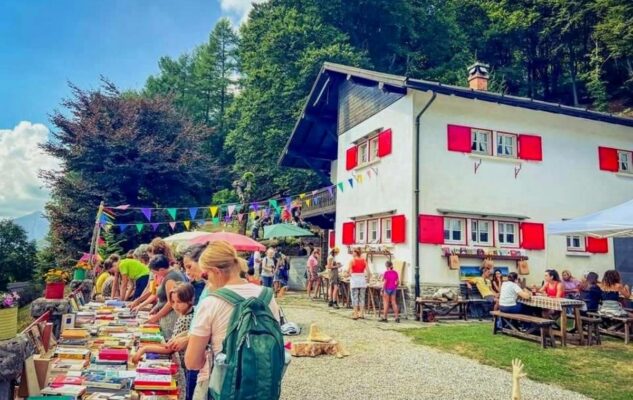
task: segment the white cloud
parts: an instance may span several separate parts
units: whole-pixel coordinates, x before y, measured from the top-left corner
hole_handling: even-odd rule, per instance
[[[252,8],[252,3],[262,3],[267,0],[219,0],[222,11],[238,16],[240,18],[239,23],[246,21],[248,14]]]
[[[0,129],[0,218],[7,217],[14,218],[35,211],[42,210],[45,202],[49,199],[49,193],[38,176],[39,169],[54,169],[58,167],[58,160],[39,150],[38,145],[47,141],[49,130],[42,124],[33,124],[27,121],[22,121],[14,129]]]

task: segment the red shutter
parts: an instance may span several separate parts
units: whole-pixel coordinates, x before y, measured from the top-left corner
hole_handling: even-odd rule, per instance
[[[520,224],[521,234],[521,247],[528,250],[541,250],[545,249],[545,242],[544,225],[540,223],[526,223],[528,222]]]
[[[335,239],[335,232],[334,230],[330,230],[329,233],[329,246],[330,248],[334,248],[336,244]]]
[[[618,153],[617,149],[604,147],[599,147],[599,162],[600,170],[615,172],[619,171]]]
[[[586,237],[586,251],[592,253],[608,253],[608,239],[604,238],[604,239],[595,238],[591,237]]]
[[[392,217],[392,243],[396,244],[397,243],[406,243],[406,217],[403,215],[396,215]]]
[[[420,243],[435,244],[444,244],[444,217],[440,216],[428,215],[419,215],[419,239]]]
[[[448,150],[453,151],[469,153],[471,152],[472,141],[471,134],[471,128],[469,127],[454,125],[448,125],[447,130]]]
[[[391,154],[392,150],[392,129],[388,129],[381,132],[378,136],[378,153],[377,153],[379,157],[383,157],[389,154]]]
[[[357,165],[357,160],[358,150],[356,146],[355,146],[348,149],[346,155],[346,170],[350,170],[354,169]]]
[[[345,222],[347,223],[343,223],[343,229],[342,244],[345,245],[350,245],[355,243],[355,222]]]
[[[518,156],[520,159],[538,161],[542,161],[542,141],[540,136],[532,135],[519,135],[518,140]]]

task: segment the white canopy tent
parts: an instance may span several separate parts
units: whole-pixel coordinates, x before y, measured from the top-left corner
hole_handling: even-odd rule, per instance
[[[592,214],[568,220],[558,222],[554,222],[547,224],[547,231],[549,235],[581,235],[599,238],[622,237],[633,237],[633,200],[608,209],[602,210]]]

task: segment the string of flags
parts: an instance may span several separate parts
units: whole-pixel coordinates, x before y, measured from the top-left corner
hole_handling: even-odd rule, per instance
[[[168,225],[173,232],[177,226],[183,226],[185,230],[189,230],[193,222],[199,225],[210,222],[215,225],[222,223],[241,222],[246,218],[252,221],[257,217],[266,218],[276,212],[282,220],[291,218],[291,209],[304,205],[308,207],[315,206],[334,197],[336,191],[343,194],[347,188],[351,190],[365,181],[378,176],[378,168],[371,167],[362,173],[356,174],[345,180],[324,188],[282,198],[251,202],[247,205],[235,203],[193,207],[167,207],[163,208],[141,207],[132,207],[128,205],[110,206],[105,206],[98,222],[101,228],[108,230],[113,227],[117,227],[121,233],[129,229],[134,229],[139,233],[148,228],[155,232],[161,225]],[[130,210],[140,211],[145,220],[124,223],[116,222],[117,211],[127,211]]]

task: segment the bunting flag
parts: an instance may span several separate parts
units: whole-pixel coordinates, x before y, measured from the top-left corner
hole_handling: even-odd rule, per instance
[[[143,228],[144,224],[140,223],[139,223],[135,224],[138,234],[139,233],[143,230]]]
[[[314,197],[313,200],[313,202],[315,206],[319,204],[319,197]]]
[[[353,178],[349,178],[348,181],[349,184],[352,189],[354,185],[353,184],[353,180],[354,182]]]
[[[175,208],[167,208],[166,210],[168,214],[169,214],[172,219],[172,220],[176,220],[177,213],[177,209]]]
[[[190,226],[190,222],[191,223],[189,220],[185,220],[183,223],[185,227],[186,230],[189,230]]]
[[[250,213],[250,219],[254,220],[256,216],[256,214],[254,211]]]
[[[377,177],[378,175],[378,169],[373,167],[371,167],[371,169],[374,173]]]
[[[175,230],[176,226],[176,222],[169,222],[169,226],[170,226],[172,230]]]
[[[234,205],[230,205],[227,207],[228,217],[232,216],[232,215],[235,210],[236,206]]]
[[[236,212],[240,213],[238,212],[242,211],[243,207],[241,204],[238,204],[234,206],[235,208],[235,212]]]
[[[211,215],[212,218],[216,217],[218,211],[218,207],[216,206],[211,206],[209,208]]]
[[[312,193],[313,197],[314,196],[317,194],[318,190],[313,190]]]
[[[291,197],[287,197],[285,201],[286,203],[287,208],[290,209],[292,206],[292,199]]]
[[[363,175],[361,174],[357,175],[355,177],[358,183],[362,183],[363,181]]]
[[[278,208],[278,204],[277,200],[273,199],[269,200],[269,203],[270,207],[275,208],[275,209]]]
[[[310,207],[312,201],[310,200],[312,199],[306,199],[305,202],[308,208],[309,207]]]
[[[224,221],[227,223],[231,222],[231,217],[228,215],[227,214],[224,218]]]
[[[340,191],[340,192],[344,192],[344,184],[343,182],[339,182],[338,185],[337,185]]]
[[[299,198],[303,200],[304,199],[306,195],[305,193],[301,193],[299,196]]]
[[[150,208],[141,208],[141,210],[144,215],[147,219],[149,221],[151,221],[152,213],[152,209]]]
[[[108,217],[104,214],[103,213],[100,217],[99,222],[102,226],[108,223],[109,221]]]
[[[245,214],[239,213],[238,216],[238,221],[241,222],[242,222],[243,218],[243,215]]]
[[[330,196],[331,197],[335,196],[333,194],[333,186],[329,186],[331,187],[328,187],[328,191]]]
[[[152,229],[154,232],[158,229],[159,223],[152,223],[150,224],[152,228]]]
[[[121,233],[125,231],[125,229],[130,225],[126,224],[118,224],[118,226],[120,230]]]
[[[214,217],[216,218],[213,218],[212,222],[214,225],[218,225],[220,222],[220,218],[218,217]]]
[[[192,220],[195,220],[198,210],[198,208],[194,207],[190,208],[189,209],[189,213]]]
[[[123,210],[123,211],[128,209],[131,206],[128,204],[124,205],[120,205],[115,207],[112,207],[117,210]]]
[[[278,207],[275,207],[276,213],[281,214],[282,210],[280,206],[276,206]]]

